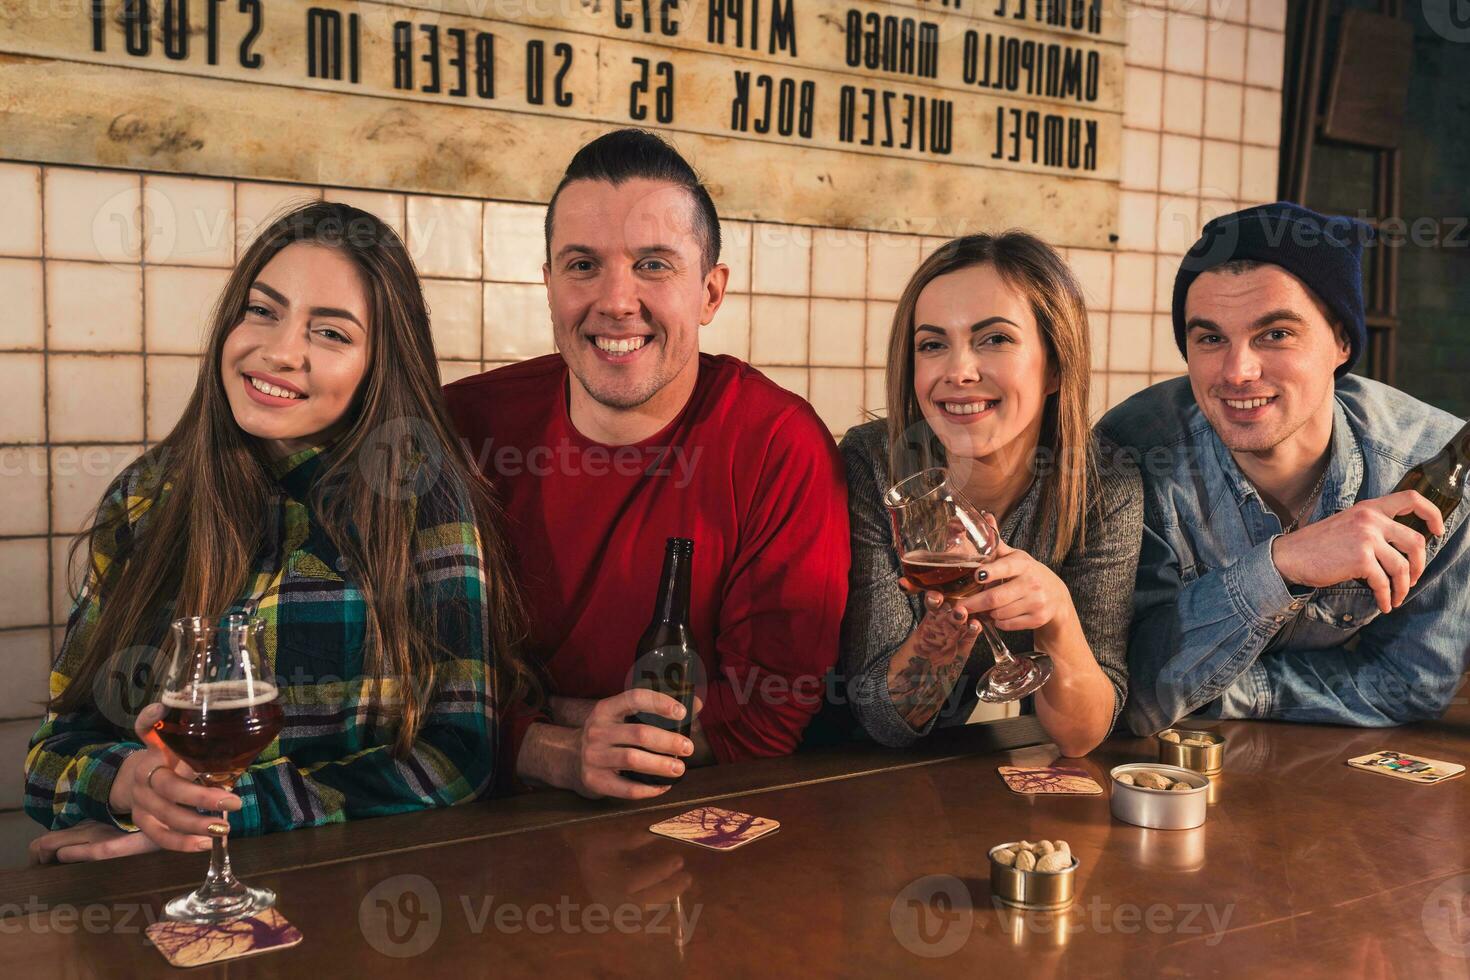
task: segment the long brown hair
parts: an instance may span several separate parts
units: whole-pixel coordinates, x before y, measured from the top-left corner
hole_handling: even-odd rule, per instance
[[[1090,349],[1086,306],[1082,291],[1064,261],[1050,246],[1027,232],[1011,230],[999,235],[977,234],[954,239],[934,251],[913,274],[897,303],[889,344],[886,372],[890,475],[895,482],[926,467],[946,465],[944,447],[923,416],[914,388],[914,314],[920,293],[935,278],[973,266],[991,263],[1005,282],[1025,297],[1041,331],[1050,366],[1056,371],[1060,389],[1045,399],[1036,465],[1043,482],[1040,526],[1055,528],[1051,560],[1059,563],[1077,543],[1085,540],[1088,511],[1097,504],[1088,494],[1097,484],[1097,464],[1089,425]]]
[[[492,690],[500,706],[537,688],[518,650],[524,619],[510,573],[498,507],[453,429],[443,404],[427,306],[411,259],[397,234],[373,214],[342,204],[317,202],[294,209],[273,221],[251,244],[228,278],[212,316],[207,347],[192,396],[175,428],[140,460],[142,489],[125,513],[94,517],[92,526],[72,543],[94,555],[90,576],[104,600],[75,675],[49,706],[57,712],[84,710],[95,703],[94,684],[111,653],[128,648],[157,647],[156,659],[170,646],[160,616],[168,606],[217,619],[245,590],[263,538],[267,508],[278,491],[264,447],[236,423],[220,374],[225,340],[242,319],[252,285],[269,261],[290,244],[305,242],[335,248],[355,265],[367,287],[370,305],[368,369],[311,490],[311,513],[343,557],[367,609],[363,640],[377,708],[384,680],[397,681],[395,754],[406,754],[418,733],[434,683],[435,638],[423,625],[434,620],[414,586],[414,510],[436,495],[456,511],[471,507],[480,534],[486,581]],[[106,568],[96,560],[96,541],[127,540],[122,553]],[[136,538],[118,533],[146,509],[148,526]]]

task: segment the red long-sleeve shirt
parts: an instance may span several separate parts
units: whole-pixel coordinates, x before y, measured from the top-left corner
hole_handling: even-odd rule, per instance
[[[589,440],[574,428],[567,409],[568,370],[559,355],[546,356],[455,382],[444,389],[456,427],[502,500],[514,565],[530,615],[529,653],[543,665],[553,695],[604,699],[628,688],[637,642],[652,616],[667,537],[694,539],[690,623],[709,682],[699,722],[719,762],[790,754],[820,701],[822,677],[836,660],[848,580],[849,532],[842,464],[827,429],[809,405],[735,358],[702,354],[694,393],[680,414],[661,432],[632,446],[612,447]],[[522,713],[507,734],[512,761],[531,718]]]

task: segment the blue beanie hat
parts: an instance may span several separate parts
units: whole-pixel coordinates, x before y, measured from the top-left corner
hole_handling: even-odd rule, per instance
[[[1347,216],[1328,217],[1287,201],[1250,208],[1210,220],[1204,227],[1202,235],[1182,260],[1174,285],[1172,311],[1176,342],[1184,355],[1186,334],[1185,303],[1189,288],[1201,272],[1233,260],[1252,260],[1279,266],[1298,278],[1321,300],[1341,324],[1350,342],[1350,357],[1336,372],[1339,378],[1353,366],[1367,342],[1362,285],[1362,249],[1372,236],[1370,226]]]

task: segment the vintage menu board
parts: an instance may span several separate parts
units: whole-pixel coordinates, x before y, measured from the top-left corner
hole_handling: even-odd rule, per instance
[[[1121,5],[1088,0],[420,0],[0,0],[0,148],[5,158],[544,202],[576,146],[613,126],[638,125],[666,132],[706,177],[727,217],[946,235],[976,227],[1027,226],[1060,245],[1106,247],[1116,221],[1123,70]]]

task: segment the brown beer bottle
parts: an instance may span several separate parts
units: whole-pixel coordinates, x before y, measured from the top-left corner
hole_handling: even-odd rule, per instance
[[[678,720],[643,712],[628,716],[625,722],[645,724],[689,738],[692,727],[697,674],[701,667],[689,623],[690,589],[693,542],[690,538],[667,538],[662,574],[652,621],[640,639],[636,650],[632,686],[654,690],[671,696],[685,707],[685,716]],[[678,777],[649,774],[624,770],[619,774],[636,782],[662,786],[677,782]]]
[[[1436,506],[1447,521],[1461,501],[1467,469],[1470,465],[1470,423],[1467,423],[1438,454],[1411,469],[1395,488],[1395,492],[1414,489]],[[1417,531],[1427,539],[1431,536],[1424,521],[1414,513],[1398,517],[1399,522]]]

